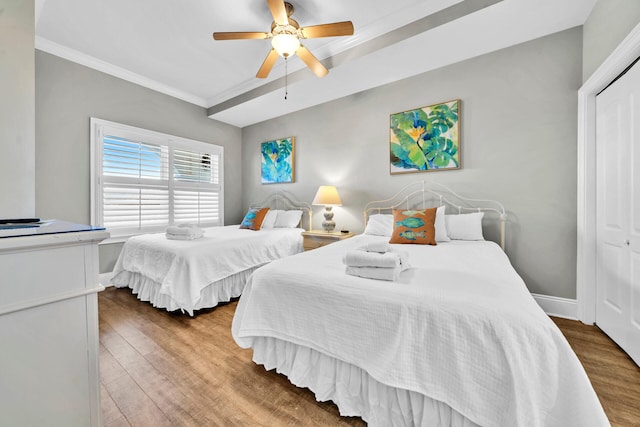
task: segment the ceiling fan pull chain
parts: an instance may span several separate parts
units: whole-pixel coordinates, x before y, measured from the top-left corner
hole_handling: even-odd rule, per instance
[[[287,100],[288,90],[288,82],[287,77],[288,73],[288,69],[287,65],[288,65],[287,57],[284,58],[285,62],[285,94],[284,99]]]

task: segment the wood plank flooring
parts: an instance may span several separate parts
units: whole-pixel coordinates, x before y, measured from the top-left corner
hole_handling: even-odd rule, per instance
[[[596,326],[586,325],[581,322],[558,318],[552,318],[564,334],[583,365],[599,398],[612,426],[640,426],[640,367],[605,334]]]
[[[101,397],[104,427],[132,426],[365,426],[364,421],[355,417],[340,417],[335,404],[317,402],[311,391],[293,386],[285,377],[251,362],[252,352],[238,347],[231,337],[231,322],[237,302],[222,305],[210,310],[202,310],[194,318],[153,308],[150,304],[141,302],[127,289],[109,288],[99,295]],[[640,426],[640,368],[596,327],[569,320],[554,318],[581,360],[614,427]]]

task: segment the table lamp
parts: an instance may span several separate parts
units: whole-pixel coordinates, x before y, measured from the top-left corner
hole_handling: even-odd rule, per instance
[[[320,186],[312,202],[313,205],[324,205],[325,207],[324,217],[325,219],[322,223],[323,231],[329,232],[334,231],[336,223],[333,220],[332,206],[341,206],[341,200],[339,195],[335,186]]]

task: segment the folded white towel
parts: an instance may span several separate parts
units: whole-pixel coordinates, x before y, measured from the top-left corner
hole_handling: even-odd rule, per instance
[[[397,254],[389,252],[385,253],[368,252],[363,250],[355,250],[347,251],[343,257],[343,263],[348,266],[357,267],[370,267],[391,268],[400,267],[400,258]]]
[[[203,231],[197,225],[191,224],[181,224],[179,225],[167,226],[166,233],[174,235],[188,235],[200,233]]]
[[[350,275],[366,278],[380,280],[393,281],[397,281],[401,272],[401,267],[390,268],[368,267],[357,267],[347,266],[345,272]]]
[[[391,251],[391,246],[388,242],[384,241],[376,241],[372,242],[368,242],[364,249],[369,252],[372,252],[383,253]]]
[[[355,267],[369,267],[390,268],[401,267],[402,270],[408,268],[408,252],[397,250],[383,253],[371,252],[367,251],[366,248],[358,248],[358,249],[347,251],[343,257],[343,263],[348,266]]]
[[[187,234],[179,234],[165,233],[166,238],[170,240],[193,240],[197,239],[202,238],[204,234],[202,230]]]
[[[177,226],[168,226],[165,234],[167,239],[174,240],[192,240],[197,239],[203,237],[204,233],[202,229],[195,225],[186,224],[182,224]]]

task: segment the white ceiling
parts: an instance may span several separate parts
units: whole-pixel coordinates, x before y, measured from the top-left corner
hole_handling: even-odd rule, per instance
[[[597,0],[290,0],[295,9],[292,17],[304,26],[351,20],[356,28],[353,36],[303,40],[303,44],[330,69],[329,75],[319,80],[296,56],[288,60],[288,100],[284,99],[284,60],[280,58],[267,79],[256,79],[255,75],[270,49],[270,40],[213,41],[213,31],[269,31],[272,19],[265,0],[36,0],[36,48],[207,108],[211,118],[242,127],[503,48],[583,24]]]

